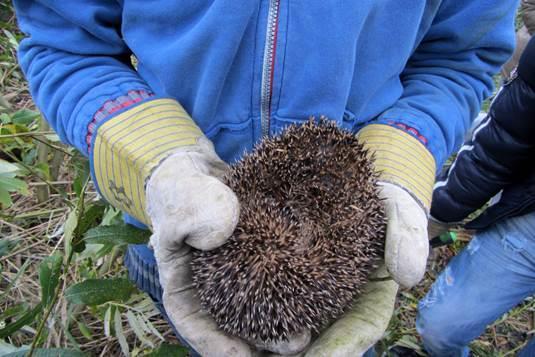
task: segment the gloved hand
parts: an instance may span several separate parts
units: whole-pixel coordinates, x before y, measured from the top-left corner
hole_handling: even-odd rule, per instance
[[[428,233],[429,239],[439,236],[448,231],[452,228],[456,226],[458,224],[453,224],[442,222],[438,220],[431,216],[429,216],[428,227]]]
[[[389,275],[383,265],[371,276],[371,280],[366,286],[361,296],[355,303],[351,310],[345,314],[326,330],[313,342],[304,355],[308,357],[325,356],[361,356],[381,338],[388,325],[394,310],[398,286],[393,280],[379,281]]]
[[[399,284],[406,287],[411,287],[420,281],[424,274],[429,248],[427,232],[427,217],[435,175],[435,163],[433,157],[421,142],[405,132],[387,125],[373,124],[362,129],[358,134],[359,138],[374,156],[376,169],[379,173],[380,196],[384,199],[387,224],[385,251],[385,266],[380,268],[365,289],[353,308],[322,333],[301,356],[358,356],[363,354],[381,338],[387,327],[394,309],[395,300]],[[387,270],[394,280],[372,281],[376,277],[388,277]]]
[[[387,228],[385,250],[385,261],[388,271],[396,282],[405,287],[411,287],[418,283],[424,275],[429,248],[429,244],[427,232],[427,213],[429,209],[435,175],[435,162],[431,154],[419,140],[404,131],[387,125],[373,124],[365,127],[358,134],[359,138],[375,157],[375,163],[376,169],[380,174],[381,197],[385,200],[385,212],[387,220]]]
[[[233,231],[239,217],[239,207],[237,199],[232,191],[218,179],[223,173],[225,165],[217,156],[207,139],[200,137],[196,146],[176,151],[159,165],[148,181],[146,191],[148,215],[152,223],[153,234],[151,241],[158,267],[160,283],[163,290],[163,304],[169,318],[180,335],[201,355],[242,356],[250,356],[251,350],[246,343],[236,338],[228,336],[218,329],[214,320],[200,309],[200,303],[193,285],[190,264],[192,256],[190,247],[203,250],[209,250],[224,244]]]
[[[109,202],[152,228],[151,241],[158,267],[160,282],[163,289],[163,302],[166,312],[177,331],[195,351],[204,356],[250,356],[254,352],[247,343],[237,338],[226,335],[209,315],[202,311],[193,285],[190,265],[191,257],[191,247],[202,250],[209,250],[224,244],[233,232],[239,217],[239,204],[233,192],[220,180],[227,166],[215,153],[212,143],[207,139],[180,105],[174,100],[160,99],[143,103],[103,123],[97,128],[92,161],[95,181],[103,194]],[[283,353],[301,351],[308,342],[298,335],[296,339],[284,344],[264,346],[269,350]]]
[[[248,356],[253,352],[246,343],[234,337],[228,336],[218,329],[214,320],[205,312],[200,310],[200,303],[192,282],[190,246],[202,250],[212,249],[223,244],[233,232],[238,220],[238,202],[233,192],[217,178],[222,177],[226,165],[216,155],[210,142],[201,136],[198,141],[197,152],[191,152],[192,148],[180,150],[162,162],[152,175],[147,185],[147,210],[153,226],[153,233],[151,240],[160,273],[160,283],[163,289],[163,301],[167,314],[182,337],[202,356]],[[294,353],[302,350],[310,340],[310,333],[306,332],[287,341],[276,344],[263,344],[262,348],[282,354]]]
[[[398,286],[393,280],[389,278],[385,267],[381,266],[371,277],[370,281],[365,287],[361,296],[350,310],[320,334],[306,350],[292,357],[330,357],[361,356],[381,338],[388,325],[394,310]],[[275,354],[263,354],[264,357],[279,357]]]
[[[423,277],[429,252],[429,242],[427,232],[427,215],[423,208],[418,203],[407,191],[397,185],[386,182],[380,183],[381,188],[380,195],[384,200],[385,208],[385,212],[387,219],[387,227],[385,247],[385,260],[386,266],[393,279],[404,287],[410,288],[418,283]]]

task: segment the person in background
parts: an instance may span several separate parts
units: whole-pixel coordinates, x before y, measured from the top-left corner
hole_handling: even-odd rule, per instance
[[[492,103],[487,117],[474,130],[470,139],[462,147],[448,171],[440,177],[434,188],[429,229],[429,236],[437,236],[466,219],[471,214],[482,207],[492,198],[490,205],[474,219],[466,224],[466,228],[476,230],[476,234],[462,252],[452,259],[420,302],[416,326],[425,347],[431,356],[469,356],[468,344],[482,333],[488,325],[535,292],[535,38],[530,39],[519,61],[518,68],[500,90]],[[533,339],[521,352],[519,356],[535,356],[535,343]]]
[[[522,25],[516,33],[516,46],[512,57],[502,68],[501,73],[505,80],[508,79],[513,69],[517,67],[519,59],[531,37],[535,34],[535,0],[521,0],[520,9]]]
[[[40,1],[14,0],[20,28],[28,36],[20,43],[19,58],[34,100],[61,139],[89,156],[94,183],[106,200],[126,213],[128,222],[152,229],[152,248],[129,246],[127,265],[131,277],[161,305],[180,338],[203,356],[251,356],[255,350],[254,341],[246,341],[224,334],[201,308],[191,282],[191,248],[210,250],[226,243],[239,218],[239,204],[233,192],[220,181],[228,163],[233,163],[265,136],[276,135],[290,123],[303,123],[310,115],[331,117],[341,127],[353,131],[375,155],[388,222],[384,262],[393,280],[374,284],[355,306],[313,342],[308,331],[282,344],[262,345],[262,349],[289,354],[305,349],[311,355],[358,356],[382,337],[392,313],[398,286],[411,287],[423,277],[428,253],[427,216],[437,167],[463,142],[463,135],[493,87],[492,77],[513,52],[516,0],[417,0],[406,2],[395,0],[371,1],[198,0],[170,1],[123,0]],[[135,69],[130,57],[138,59]]]

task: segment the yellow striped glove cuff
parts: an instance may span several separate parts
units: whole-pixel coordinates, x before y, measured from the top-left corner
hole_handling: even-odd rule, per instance
[[[432,155],[421,142],[408,133],[390,126],[381,124],[369,124],[358,132],[358,137],[369,151],[374,154],[376,170],[380,173],[380,181],[387,182],[398,185],[406,190],[413,195],[413,196],[428,213],[429,210],[435,176],[436,164]]]
[[[201,131],[177,101],[169,99],[155,99],[143,103],[118,115],[103,123],[98,127],[94,138],[92,156],[92,169],[95,181],[100,192],[109,203],[134,217],[145,224],[150,225],[150,221],[146,213],[145,186],[148,179],[159,163],[177,149],[196,144],[199,137],[203,135]]]

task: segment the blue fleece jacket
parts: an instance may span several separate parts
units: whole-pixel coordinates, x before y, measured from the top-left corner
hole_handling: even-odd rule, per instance
[[[325,115],[338,121],[343,127],[355,130],[370,122],[388,123],[406,129],[426,144],[440,166],[450,153],[460,146],[464,133],[479,110],[480,103],[493,90],[492,76],[512,53],[514,41],[513,26],[517,0],[372,0],[350,1],[300,0],[201,0],[163,1],[129,0],[119,1],[99,0],[57,1],[51,0],[14,0],[20,27],[29,36],[20,43],[19,54],[21,66],[28,79],[34,100],[52,126],[64,141],[87,153],[86,136],[89,122],[105,102],[135,90],[151,92],[157,97],[170,97],[178,100],[212,141],[221,157],[230,163],[261,138],[263,125],[273,134],[289,123],[304,120],[310,115]],[[131,65],[131,54],[137,58],[137,70]]]

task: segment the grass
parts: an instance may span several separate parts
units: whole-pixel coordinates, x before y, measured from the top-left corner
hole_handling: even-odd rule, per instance
[[[411,290],[400,291],[396,307],[396,311],[391,321],[389,330],[380,344],[382,349],[397,345],[409,347],[416,345],[422,352],[421,341],[415,329],[415,322],[418,301],[425,296],[435,279],[453,257],[462,250],[471,238],[467,232],[459,231],[459,241],[453,245],[436,249],[430,259],[424,280]],[[472,343],[470,347],[474,356],[514,356],[516,351],[520,350],[533,336],[535,325],[535,302],[534,298],[528,298],[520,305],[505,314],[486,329],[485,333]]]
[[[41,118],[37,114],[33,120],[22,125],[0,123],[0,159],[17,162],[29,170],[21,175],[28,187],[28,194],[12,193],[13,206],[0,208],[0,329],[12,322],[13,317],[5,313],[25,305],[34,307],[41,301],[42,289],[39,279],[39,269],[41,262],[55,252],[65,255],[66,222],[73,211],[73,204],[77,199],[78,174],[85,165],[86,161],[72,150],[61,145],[42,123]],[[129,356],[146,355],[165,341],[172,343],[176,342],[171,330],[151,301],[149,297],[138,291],[123,303],[110,302],[101,306],[73,306],[64,298],[63,293],[66,288],[88,278],[125,277],[125,271],[122,262],[123,250],[119,249],[114,253],[97,259],[86,251],[82,254],[76,254],[60,288],[60,297],[46,321],[44,333],[38,344],[44,348],[58,347],[79,349],[91,355],[97,356],[126,354],[125,348],[120,345],[120,338],[127,342]],[[16,62],[16,45],[21,36],[17,30],[12,10],[9,5],[2,3],[0,9],[0,113],[12,116],[16,113],[36,110],[28,91],[28,87]],[[36,318],[0,343],[0,356],[18,347],[29,347],[35,338],[40,318]],[[106,312],[109,308],[116,311],[122,331],[117,331],[117,325],[107,326]],[[132,315],[136,321],[144,320],[153,331],[136,333],[132,324]],[[92,203],[97,197],[95,191],[89,186],[85,200]],[[109,219],[117,219],[117,213],[109,207],[106,213]],[[15,133],[7,130],[20,130]]]
[[[21,174],[28,187],[28,194],[12,193],[13,206],[0,210],[0,328],[11,321],[6,312],[23,305],[34,306],[41,301],[42,289],[39,279],[39,265],[56,251],[64,255],[67,222],[79,197],[80,181],[85,165],[84,159],[68,148],[61,146],[38,117],[20,127],[21,132],[0,133],[0,158],[13,162],[21,162],[28,169]],[[125,303],[111,302],[98,306],[73,306],[62,295],[66,288],[87,278],[125,277],[122,261],[123,249],[117,248],[111,253],[97,258],[88,251],[76,255],[59,288],[59,298],[45,322],[45,332],[39,340],[40,347],[75,348],[96,356],[125,354],[124,341],[131,356],[148,354],[165,341],[177,343],[169,327],[161,317],[148,297],[137,291]],[[398,344],[422,349],[414,325],[418,299],[423,297],[438,274],[455,254],[459,252],[470,238],[467,234],[461,234],[462,241],[451,246],[438,249],[431,261],[424,281],[415,288],[401,292],[389,329],[380,343],[382,350]],[[15,50],[21,35],[17,31],[11,5],[1,3],[0,8],[0,104],[0,113],[19,113],[23,110],[36,110],[28,92],[28,87],[16,62]],[[527,299],[524,303],[508,313],[488,328],[471,346],[475,356],[511,356],[525,344],[535,330],[535,300]],[[36,318],[0,343],[0,354],[21,346],[28,346],[34,341],[40,319]],[[132,315],[150,323],[154,329],[139,336],[132,321]],[[116,311],[122,331],[117,331],[116,325],[110,326],[111,311]],[[84,200],[91,203],[98,197],[90,185]],[[117,221],[117,212],[108,207],[104,219]]]

